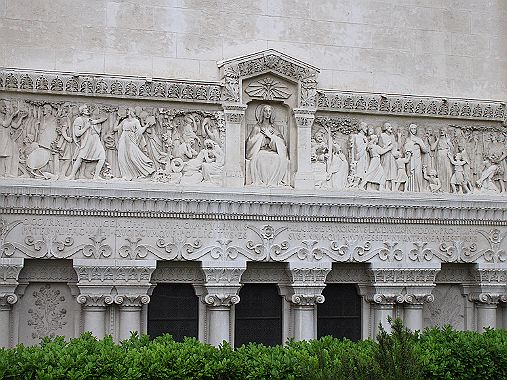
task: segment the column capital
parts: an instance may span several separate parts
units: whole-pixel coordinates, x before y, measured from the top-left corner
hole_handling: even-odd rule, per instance
[[[502,300],[505,299],[507,300],[505,296],[497,293],[471,293],[468,295],[468,299],[472,302],[476,303],[479,306],[496,305],[500,302],[506,302]]]
[[[139,308],[146,304],[150,303],[150,297],[146,294],[142,294],[136,295],[130,294],[128,295],[116,295],[114,298],[114,303],[122,307],[129,308]]]
[[[243,117],[244,117],[247,106],[243,104],[239,103],[222,103],[222,106],[224,110],[225,118],[227,123],[237,124],[241,123]]]
[[[296,120],[296,124],[298,128],[310,128],[313,124],[315,117],[316,109],[312,108],[295,108],[293,111],[294,116]]]
[[[240,279],[243,273],[246,269],[246,263],[239,263],[241,264],[230,262],[202,262],[202,270],[205,276],[205,281],[204,286],[207,292],[203,299],[204,303],[211,307],[229,307],[239,302],[240,300],[238,293],[241,287]]]
[[[325,282],[327,275],[331,270],[331,263],[322,262],[324,263],[289,263],[289,277],[291,280],[290,288],[292,288],[293,293],[288,300],[296,306],[313,306],[320,303],[324,303],[325,299],[322,292],[326,285]]]
[[[112,296],[108,294],[103,295],[91,294],[81,294],[76,297],[76,301],[84,307],[95,307],[99,308],[101,307],[105,307],[112,304],[114,300]]]

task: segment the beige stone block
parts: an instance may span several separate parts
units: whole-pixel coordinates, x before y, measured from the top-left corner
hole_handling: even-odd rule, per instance
[[[327,41],[328,44],[335,46],[346,46],[366,48],[374,47],[372,40],[373,38],[373,27],[368,25],[345,23],[328,23],[332,30],[324,36],[321,36],[315,32],[317,28],[314,29],[314,37],[312,41],[316,43],[326,43],[320,41]]]
[[[452,80],[453,96],[455,97],[470,98],[478,98],[498,100],[503,100],[507,98],[507,86],[505,80],[503,83],[496,80],[490,80],[488,81],[480,79],[463,78],[459,80]]]
[[[29,68],[47,70],[55,70],[55,50],[47,47],[30,47],[6,45],[5,50],[5,63],[7,67]]]
[[[136,3],[118,3],[110,1],[107,3],[106,16],[106,22],[108,27],[115,27],[127,29],[147,29],[149,30],[154,28],[154,7],[148,6],[140,2]]]
[[[318,75],[319,83],[319,88],[329,89],[334,88],[333,85],[333,76],[334,70],[330,70],[326,69],[327,70],[320,70],[319,77]]]
[[[428,77],[433,78],[438,77],[440,78],[445,77],[446,71],[446,55],[424,54],[419,54],[410,57],[409,71],[404,73],[405,74],[411,73],[418,76],[423,77]]]
[[[64,48],[60,49],[56,49],[56,70],[84,73],[104,73],[104,54],[99,54],[94,52],[72,49],[67,49]]]
[[[419,54],[423,53],[426,54],[446,54],[450,52],[451,42],[451,34],[447,32],[437,31],[415,30],[414,33],[414,46],[415,44],[414,53]]]
[[[393,4],[389,4],[383,1],[371,0],[356,0],[351,3],[351,10],[350,21],[355,23],[396,27],[397,25],[393,23],[392,18],[394,7],[399,6],[399,3],[394,5]]]
[[[287,36],[289,33],[288,28],[289,30],[288,22],[286,18],[279,17],[263,16],[258,16],[255,20],[256,34],[257,38],[267,40],[287,41]]]
[[[177,35],[177,49],[176,53],[178,58],[198,59],[207,60],[219,60],[222,56],[222,40],[219,38],[191,34],[191,35]]]
[[[339,88],[340,90],[351,91],[372,91],[373,87],[374,79],[374,74],[371,72],[359,72],[343,70],[337,70],[333,72],[333,77],[332,88]]]
[[[7,44],[25,46],[30,46],[32,43],[32,34],[33,22],[25,20],[0,19],[0,28],[1,44]]]
[[[6,61],[6,47],[2,45],[0,45],[0,66],[7,66]]]
[[[87,51],[106,52],[107,46],[107,42],[115,32],[118,29],[112,28],[99,27],[87,26],[83,26],[81,35],[80,48]]]
[[[444,75],[446,79],[451,79],[472,78],[472,65],[473,59],[468,57],[447,55],[445,57],[445,71]]]
[[[49,23],[34,21],[32,23],[31,32],[32,36],[30,45],[39,47],[44,46],[59,48],[65,47],[72,48],[78,48],[81,40],[82,28],[79,24],[67,23]]]
[[[6,14],[6,1],[8,0],[0,0],[0,18],[4,18]]]
[[[496,59],[504,59],[507,55],[507,37],[501,36],[497,37],[491,37],[490,40],[490,54],[491,58]]]
[[[358,54],[357,61],[354,63],[353,70],[357,71],[372,72],[380,72],[394,74],[407,74],[412,70],[411,65],[412,61],[411,60],[412,54],[409,52],[384,50],[368,49],[359,49]]]
[[[320,0],[318,1],[311,1],[311,13],[310,18],[317,20],[322,20],[342,22],[350,22],[352,17],[352,8],[353,0]]]
[[[138,54],[131,55],[125,54],[106,54],[104,66],[107,73],[117,74],[134,75],[145,76],[152,77],[152,57]]]
[[[489,46],[489,37],[482,35],[475,35],[455,34],[451,34],[451,46],[450,53],[456,55],[466,56],[481,57],[488,57],[490,53]]]
[[[310,54],[318,64],[317,66],[322,69],[326,69],[337,70],[345,68],[355,67],[359,62],[361,49],[349,47],[344,47],[320,45],[312,45]]]
[[[76,25],[87,26],[106,26],[106,4],[107,0],[88,0],[84,1],[80,0],[54,0],[53,3],[54,9],[58,16],[58,20],[65,20],[69,23],[75,23]]]
[[[199,61],[199,72],[200,78],[198,79],[207,80],[219,80],[219,70],[216,61],[208,60],[203,60]]]
[[[206,10],[221,9],[222,1],[223,0],[178,0],[178,7],[198,9],[202,10]]]
[[[55,11],[53,1],[51,0],[8,0],[6,6],[6,17],[11,19],[36,20],[50,22],[58,21],[58,15]]]
[[[436,78],[432,76],[414,75],[413,78],[413,89],[412,93],[416,95],[427,96],[435,96],[437,95],[441,97],[453,97],[452,80],[445,78]]]
[[[492,81],[497,80],[503,82],[507,82],[507,55],[501,59],[490,59],[474,58],[471,63],[472,69],[472,74],[470,77],[477,79],[482,79],[488,81]]]
[[[382,27],[375,27],[374,31],[371,32],[372,44],[373,49],[405,50],[409,50],[413,51],[415,47],[415,32],[417,31],[396,28]]]
[[[217,35],[217,31],[221,37],[232,39],[247,39],[256,40],[261,39],[258,34],[257,27],[257,23],[258,15],[253,15],[249,17],[244,17],[244,15],[235,13],[221,13],[219,18],[216,20],[220,21],[214,25],[216,30],[218,25],[222,26],[210,35]],[[213,23],[212,19],[208,19],[208,28],[205,30],[212,28]],[[202,34],[207,34],[203,30]]]
[[[128,30],[113,28],[109,28],[106,35],[105,48],[107,53],[120,53],[132,55],[138,54],[140,55],[149,56],[176,57],[176,37],[174,33],[159,31],[137,30]]]
[[[444,21],[443,26],[443,30],[451,32],[470,33],[471,29],[471,22],[472,16],[471,12],[462,10],[450,9],[445,9],[443,12]]]
[[[311,10],[311,0],[295,0],[291,1],[281,0],[269,0],[267,6],[267,15],[280,16],[309,17]]]
[[[153,57],[153,77],[173,78],[188,79],[194,79],[199,78],[199,60],[179,59],[173,58]]]
[[[374,72],[373,75],[373,86],[372,91],[377,92],[399,94],[413,94],[417,91],[414,88],[413,83],[412,76],[408,76],[395,74],[391,74],[383,72]]]
[[[396,25],[397,27],[411,29],[434,30],[445,30],[444,25],[444,10],[437,8],[409,7],[399,6],[392,9],[392,25]]]
[[[222,9],[232,13],[239,13],[249,15],[259,14],[263,15],[267,14],[268,4],[268,0],[245,1],[243,0],[221,0],[221,5]]]
[[[249,39],[245,40],[239,39],[235,39],[223,38],[223,45],[222,50],[223,52],[222,57],[225,59],[235,57],[240,55],[244,55],[249,54],[268,49],[268,41],[262,40],[257,40]]]
[[[497,14],[493,15],[490,13],[473,13],[471,23],[471,34],[480,34],[494,36],[502,36],[507,37],[507,16],[501,17]]]
[[[203,12],[199,10],[176,8],[154,8],[154,29],[157,30],[167,31],[171,32],[196,34],[200,33],[200,24],[203,17]]]

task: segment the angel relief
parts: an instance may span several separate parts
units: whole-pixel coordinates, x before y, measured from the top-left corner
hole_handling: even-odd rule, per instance
[[[0,141],[0,176],[51,179],[76,179],[147,180],[177,184],[221,184],[223,174],[224,158],[223,144],[225,131],[223,114],[219,112],[189,111],[149,107],[120,107],[109,105],[93,105],[25,100],[15,102],[1,101],[0,108],[1,136],[6,137]]]
[[[255,110],[256,124],[252,126],[247,136],[246,145],[246,154],[247,166],[246,184],[257,186],[281,186],[289,184],[289,160],[287,142],[287,125],[282,123],[276,123],[276,113],[272,106],[267,104],[260,104]]]

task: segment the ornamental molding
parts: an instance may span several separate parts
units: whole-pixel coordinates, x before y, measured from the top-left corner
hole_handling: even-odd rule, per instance
[[[376,293],[370,293],[365,296],[365,300],[370,303],[377,305],[384,305],[405,304],[411,306],[422,306],[423,304],[430,303],[434,302],[435,298],[432,294],[413,294],[392,293],[378,292]]]
[[[506,115],[506,103],[501,101],[474,100],[450,98],[427,97],[408,95],[393,95],[353,92],[344,92],[332,90],[319,90],[317,107],[319,111],[334,111],[350,113],[360,113],[386,115],[427,117],[462,119],[504,122]]]
[[[163,186],[143,190],[133,184],[119,184],[113,191],[107,184],[99,183],[72,182],[72,188],[65,182],[42,185],[36,180],[4,180],[0,190],[0,214],[123,217],[148,218],[177,218],[186,219],[201,218],[213,220],[247,220],[321,222],[337,222],[391,224],[396,223],[417,224],[507,226],[507,198],[499,196],[482,197],[427,194],[422,195],[406,193],[402,194],[378,193],[374,197],[366,193],[354,193],[320,194],[317,202],[315,195],[298,191],[273,191],[269,194],[258,192],[245,193],[240,192],[209,189],[204,193],[193,188],[183,191],[170,190]],[[460,250],[446,246],[431,253],[447,255]],[[32,241],[34,254],[44,258],[43,246]],[[0,240],[16,226],[9,224],[1,227]],[[421,260],[429,253],[421,247]],[[66,237],[61,238],[64,248]],[[8,253],[15,247],[8,247]],[[314,255],[319,252],[310,250]]]
[[[89,308],[98,307],[106,307],[114,303],[114,297],[111,295],[86,294],[81,294],[76,297],[76,301],[83,307],[91,307]]]
[[[78,277],[78,287],[97,284],[102,286],[115,285],[127,286],[130,284],[137,286],[149,285],[152,273],[156,267],[156,261],[152,260],[148,260],[133,262],[126,260],[99,260],[75,259],[73,265]]]
[[[108,74],[76,73],[7,68],[0,70],[0,90],[11,92],[66,95],[92,97],[160,100],[169,101],[207,103],[216,104],[220,102],[222,88],[218,82],[208,82],[177,80],[129,76],[121,76]]]

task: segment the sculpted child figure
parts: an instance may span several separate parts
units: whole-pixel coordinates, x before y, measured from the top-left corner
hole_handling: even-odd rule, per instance
[[[406,165],[410,162],[411,158],[411,152],[409,151],[407,152],[405,157],[402,157],[401,152],[397,150],[393,154],[396,160],[397,170],[397,176],[393,183],[394,183],[393,191],[400,191],[401,184],[403,187],[403,191],[407,191],[407,185],[408,177],[406,169]]]

